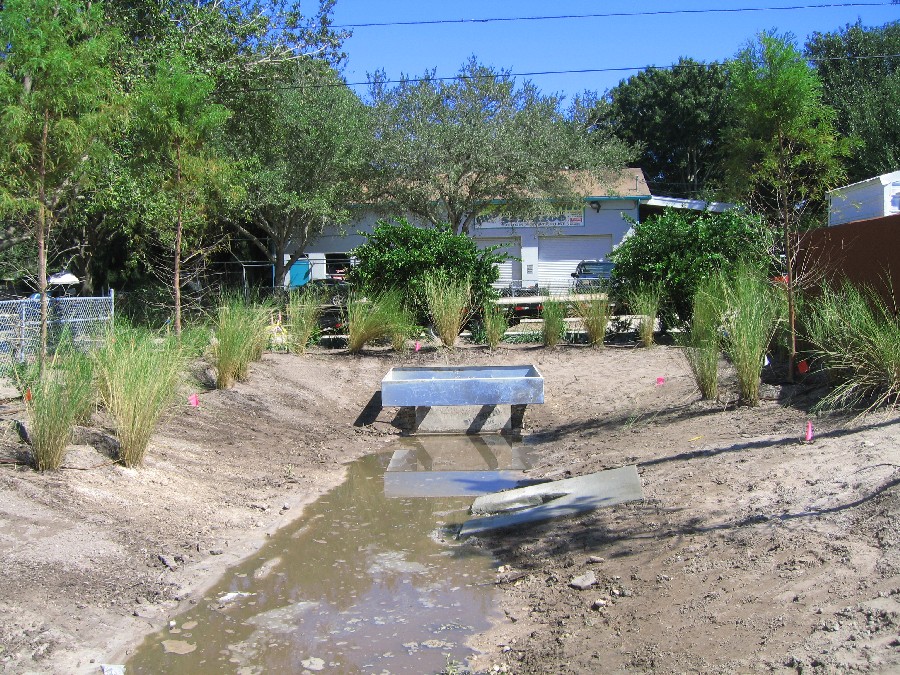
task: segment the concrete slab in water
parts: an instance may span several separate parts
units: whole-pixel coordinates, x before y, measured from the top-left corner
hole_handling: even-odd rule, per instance
[[[394,421],[394,425],[410,433],[433,433],[444,434],[451,433],[478,434],[492,432],[519,434],[524,427],[525,405],[483,405],[463,406],[433,406],[401,407]]]
[[[476,499],[471,510],[473,514],[494,514],[472,518],[463,525],[460,532],[461,537],[495,529],[511,527],[577,514],[644,498],[639,476],[634,465],[569,479],[555,481],[483,496]]]
[[[516,366],[458,366],[400,367],[392,368],[382,380],[382,403],[386,406],[450,406],[473,405],[524,405],[544,402],[544,381],[538,370],[532,365]]]

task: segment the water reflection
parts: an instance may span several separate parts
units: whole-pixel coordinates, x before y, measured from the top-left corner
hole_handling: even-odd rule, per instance
[[[309,507],[298,523],[279,532],[256,557],[231,570],[194,609],[175,619],[175,627],[149,637],[126,666],[129,673],[270,673],[314,671],[349,673],[425,673],[441,671],[448,656],[461,662],[471,653],[462,645],[466,637],[487,627],[493,599],[493,567],[491,559],[443,534],[463,522],[471,499],[387,499],[381,477],[391,455],[370,456],[351,465],[347,481]]]

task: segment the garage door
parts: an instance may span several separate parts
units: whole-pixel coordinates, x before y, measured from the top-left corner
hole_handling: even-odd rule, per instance
[[[508,259],[504,262],[498,265],[500,274],[497,284],[508,287],[511,281],[521,281],[521,243],[519,237],[510,237],[506,238],[492,238],[486,239],[480,238],[475,241],[480,251],[493,246],[500,246],[494,253],[501,254],[505,253],[515,259]]]
[[[583,260],[596,260],[603,259],[612,251],[612,235],[591,236],[574,235],[558,237],[539,237],[538,248],[538,269],[540,286],[547,286],[554,292],[565,292],[572,284],[571,273],[575,271],[577,264]]]

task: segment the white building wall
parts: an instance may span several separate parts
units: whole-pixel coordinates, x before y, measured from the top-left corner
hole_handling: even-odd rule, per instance
[[[828,192],[829,208],[829,217],[828,224],[831,226],[900,213],[900,170],[869,179]]]

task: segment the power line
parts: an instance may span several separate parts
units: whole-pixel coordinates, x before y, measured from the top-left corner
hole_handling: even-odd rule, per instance
[[[707,9],[692,9],[622,12],[507,17],[418,20],[382,22],[374,22],[332,25],[336,29],[346,29],[403,26],[469,24],[481,24],[503,22],[561,20],[599,18],[641,17],[692,14],[731,13],[752,12],[787,11],[814,9],[891,6],[892,2],[850,2],[809,5],[800,5],[777,7],[715,8]]]
[[[373,84],[391,84],[433,82],[443,82],[465,80],[494,79],[500,77],[529,77],[549,75],[586,74],[651,70],[674,70],[680,68],[705,68],[726,65],[726,62],[714,62],[678,63],[665,66],[650,65],[596,68],[494,73],[490,74],[472,75],[459,74],[451,76],[418,77],[378,80],[367,80],[354,82],[310,83],[265,87],[222,90],[216,93],[222,94],[243,93],[348,87],[369,86]],[[900,54],[884,54],[803,59],[809,62],[814,63],[837,61],[850,61],[900,58]]]

